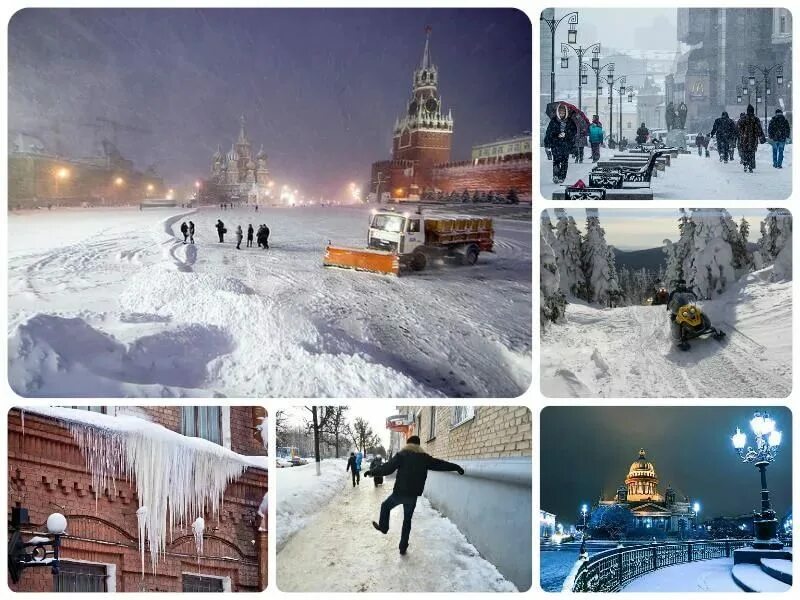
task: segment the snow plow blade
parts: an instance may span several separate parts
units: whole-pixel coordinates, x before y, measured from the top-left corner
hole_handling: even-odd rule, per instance
[[[400,271],[399,258],[397,254],[388,251],[327,246],[324,259],[323,265],[377,273],[399,275]]]

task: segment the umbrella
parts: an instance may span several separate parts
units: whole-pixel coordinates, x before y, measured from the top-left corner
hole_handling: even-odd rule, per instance
[[[582,118],[585,123],[585,126],[588,128],[590,121],[586,114],[571,103],[558,101],[560,102],[552,102],[547,104],[546,109],[546,113],[549,118],[552,118],[556,113],[557,108],[559,104],[564,104],[570,112],[572,114]]]

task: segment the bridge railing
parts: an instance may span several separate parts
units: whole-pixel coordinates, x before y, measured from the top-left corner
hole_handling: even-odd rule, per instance
[[[596,554],[581,564],[575,572],[571,587],[566,587],[574,592],[617,592],[631,580],[661,568],[696,561],[732,557],[735,549],[751,545],[752,540],[727,539],[719,540],[660,543],[613,548]]]

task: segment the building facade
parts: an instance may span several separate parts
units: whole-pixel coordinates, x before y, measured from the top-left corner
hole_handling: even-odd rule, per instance
[[[489,164],[513,160],[526,159],[530,159],[532,152],[532,136],[527,132],[522,135],[489,143],[476,145],[472,147],[472,158],[473,164]]]
[[[617,490],[613,498],[605,499],[601,498],[598,503],[601,506],[618,505],[629,509],[633,515],[635,528],[650,528],[663,530],[669,535],[679,535],[696,526],[696,516],[688,497],[679,498],[675,490],[669,484],[663,495],[659,490],[659,481],[653,464],[647,460],[645,449],[640,449],[638,459],[632,463],[623,484]]]
[[[216,201],[253,205],[271,203],[273,183],[271,183],[267,162],[267,156],[262,145],[256,154],[246,132],[246,117],[240,116],[240,131],[237,139],[228,152],[223,153],[222,148],[218,145],[217,150],[211,158],[211,176],[206,183],[206,197],[213,192]]]
[[[439,68],[432,62],[430,48],[430,28],[428,28],[422,59],[413,74],[411,93],[403,115],[396,119],[392,132],[392,159],[375,162],[371,165],[370,196],[374,198],[402,200],[417,200],[423,196],[430,197],[440,192],[448,193],[455,191],[508,193],[512,189],[522,198],[530,197],[532,186],[532,163],[530,150],[506,153],[500,158],[497,154],[475,157],[463,161],[451,161],[451,150],[454,121],[451,110],[445,110],[439,91]],[[477,146],[478,151],[485,148],[497,151],[499,142]],[[525,143],[521,137],[508,140],[512,145]]]
[[[429,472],[424,495],[434,507],[456,524],[476,549],[523,592],[531,586],[532,531],[532,432],[531,411],[525,407],[499,406],[402,406],[386,425],[391,429],[390,453],[394,454],[402,448],[408,436],[419,435],[423,450],[435,457],[458,463],[467,472],[463,477],[451,473]]]
[[[60,570],[56,576],[48,566],[26,567],[18,583],[8,582],[12,591],[37,592],[68,591],[99,592],[260,591],[266,587],[268,549],[265,495],[267,490],[266,451],[260,428],[266,413],[259,407],[120,407],[73,407],[80,410],[11,409],[8,416],[9,508],[26,508],[30,523],[19,527],[24,540],[42,531],[49,514],[59,512],[67,518],[67,534],[61,539]],[[154,423],[177,433],[190,451],[197,446],[190,438],[202,438],[241,457],[254,462],[224,488],[224,502],[216,512],[207,507],[200,551],[193,528],[174,525],[154,571],[150,568],[150,544],[140,547],[138,520],[141,510],[135,478],[115,477],[99,489],[81,438],[121,422],[141,425],[141,437],[146,440]]]

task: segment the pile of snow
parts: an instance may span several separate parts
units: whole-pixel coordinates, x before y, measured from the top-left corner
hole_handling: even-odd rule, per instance
[[[205,439],[184,436],[155,423],[133,416],[113,416],[87,411],[58,407],[26,407],[19,410],[52,418],[65,423],[85,457],[96,495],[115,488],[117,478],[134,479],[140,507],[137,511],[140,551],[144,553],[144,538],[148,540],[152,569],[155,574],[160,556],[166,551],[167,537],[172,538],[173,528],[184,528],[194,520],[192,527],[196,541],[201,536],[204,524],[201,517],[208,511],[217,517],[227,485],[240,477],[248,467],[259,466],[263,462],[238,454]],[[202,541],[198,545],[198,552],[202,552]]]
[[[320,462],[321,474],[317,476],[315,463],[289,468],[280,469],[277,473],[277,532],[276,543],[279,551],[291,536],[307,525],[314,515],[328,504],[334,496],[342,490],[351,481],[346,469],[346,459],[327,459]]]

